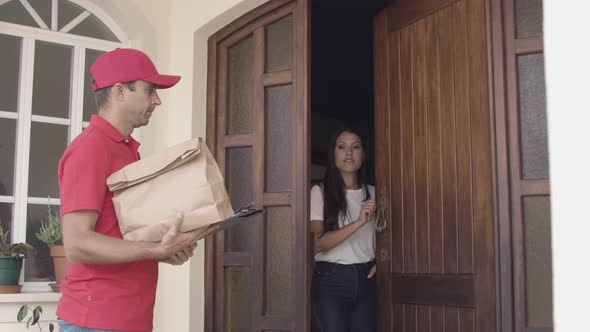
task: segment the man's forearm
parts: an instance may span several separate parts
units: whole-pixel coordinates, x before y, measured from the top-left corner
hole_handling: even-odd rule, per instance
[[[93,231],[87,231],[82,234],[78,234],[77,238],[69,240],[65,242],[65,249],[68,260],[81,263],[90,264],[112,264],[163,258],[158,256],[155,249],[158,244],[148,242],[130,241],[112,237],[97,233]]]

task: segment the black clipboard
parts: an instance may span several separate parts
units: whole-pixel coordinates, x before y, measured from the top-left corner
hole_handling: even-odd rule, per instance
[[[209,236],[218,232],[223,231],[239,224],[242,224],[250,220],[257,219],[254,217],[264,212],[264,209],[257,208],[253,207],[253,202],[246,205],[235,211],[233,216],[227,219],[211,224],[210,227],[219,226],[210,232],[208,232],[206,236]]]

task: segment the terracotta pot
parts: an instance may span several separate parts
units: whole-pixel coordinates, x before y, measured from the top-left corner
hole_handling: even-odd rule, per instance
[[[59,246],[50,246],[49,248],[50,252],[50,256],[53,257],[53,263],[56,279],[56,283],[58,286],[63,279],[69,267],[70,262],[66,259],[64,247],[63,245]]]
[[[22,285],[16,285],[10,286],[0,285],[0,294],[11,294],[20,293],[20,291],[22,287]]]

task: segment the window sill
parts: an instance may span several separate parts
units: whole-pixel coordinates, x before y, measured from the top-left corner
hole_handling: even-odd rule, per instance
[[[0,294],[0,303],[50,303],[54,302],[57,303],[61,297],[61,293],[49,292],[43,292],[41,293],[27,293],[5,294]]]

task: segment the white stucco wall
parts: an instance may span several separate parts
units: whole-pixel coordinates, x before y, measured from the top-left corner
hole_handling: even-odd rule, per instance
[[[588,129],[590,122],[590,107],[588,102],[590,70],[588,34],[590,30],[588,19],[590,5],[587,1],[569,0],[544,0],[544,29],[546,80],[552,203],[552,224],[554,315],[555,332],[564,332],[588,330],[588,310],[587,300],[590,296],[590,287],[588,281],[590,270],[586,257],[590,251],[588,236],[590,232],[590,211],[588,207],[590,182],[590,155],[588,151],[590,136]]]

